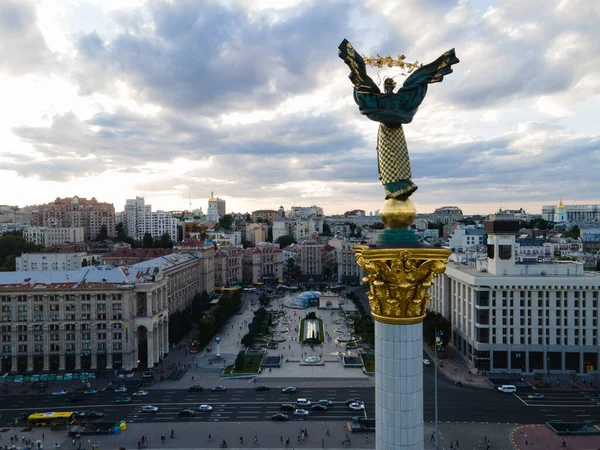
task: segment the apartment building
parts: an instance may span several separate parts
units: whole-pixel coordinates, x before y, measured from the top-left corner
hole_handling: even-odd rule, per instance
[[[251,248],[244,249],[243,254],[243,264],[242,275],[244,284],[262,283],[273,284],[277,283],[283,276],[283,253],[278,244],[263,242]]]
[[[261,210],[252,211],[251,215],[253,222],[259,222],[261,219],[270,223],[272,223],[280,217],[280,213],[276,210],[265,209]]]
[[[97,266],[68,271],[41,272],[0,272],[0,366],[2,373],[87,370],[132,369],[139,366],[152,368],[169,352],[168,331],[169,314],[189,308],[193,297],[205,290],[210,293],[214,290],[214,248],[207,246],[194,253],[167,255],[134,265],[119,267]]]
[[[215,287],[228,287],[241,284],[243,279],[242,272],[242,267],[244,250],[242,248],[234,246],[221,246],[216,249],[214,260],[214,268]]]
[[[91,266],[95,257],[91,255],[88,256],[86,252],[78,252],[76,253],[24,253],[20,256],[15,258],[16,266],[16,271],[47,271],[70,270],[76,270],[86,266]]]
[[[362,284],[363,273],[362,268],[358,265],[354,251],[354,246],[360,244],[360,240],[345,240],[340,243],[339,248],[336,248],[337,252],[337,267],[338,283],[348,285],[357,285]]]
[[[255,245],[261,242],[266,242],[268,238],[269,226],[267,223],[247,223],[245,230],[245,239]]]
[[[84,242],[85,236],[85,231],[83,227],[42,227],[32,226],[23,228],[23,238],[27,241],[46,248],[66,243],[80,243]]]
[[[332,275],[335,268],[336,260],[336,253],[334,248],[318,239],[309,239],[298,243],[296,247],[297,249],[297,262],[300,267],[302,278],[306,280],[320,281],[326,278],[328,268]]]
[[[109,236],[115,236],[115,212],[114,205],[109,203],[99,202],[94,198],[90,199],[75,197],[69,198],[58,198],[53,202],[35,207],[33,208],[31,226],[42,227],[75,228],[83,227],[84,240],[94,240],[104,225]]]
[[[600,310],[599,305],[600,275],[584,272],[582,263],[567,261],[547,263],[520,263],[516,258],[516,235],[520,224],[510,216],[492,216],[483,224],[488,236],[488,256],[466,264],[450,262],[445,273],[437,277],[432,290],[431,309],[441,313],[451,322],[451,342],[473,369],[495,372],[559,374],[574,373],[583,374],[597,369],[600,356]]]
[[[485,232],[483,229],[479,229],[472,227],[456,227],[449,241],[449,248],[462,251],[474,250],[481,246],[485,243]]]
[[[126,199],[125,209],[122,215],[124,229],[129,237],[138,240],[142,240],[145,234],[148,233],[154,238],[161,237],[164,233],[168,233],[172,241],[177,241],[177,229],[179,220],[173,216],[171,212],[161,211],[153,212],[151,205],[146,205],[144,197],[137,197],[134,199]]]

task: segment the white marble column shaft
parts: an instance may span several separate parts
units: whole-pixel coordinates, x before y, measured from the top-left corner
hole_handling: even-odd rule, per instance
[[[381,450],[399,449],[406,450],[424,450],[423,393],[423,330],[422,323],[407,325],[393,325],[375,321],[376,418],[376,449]]]

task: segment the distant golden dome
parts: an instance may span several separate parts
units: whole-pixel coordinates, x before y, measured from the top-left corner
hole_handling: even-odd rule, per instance
[[[216,199],[214,198],[213,191],[211,191],[211,195],[208,201],[211,202],[216,202]]]
[[[562,198],[561,198],[557,207],[557,209],[563,210],[564,208],[563,202]]]

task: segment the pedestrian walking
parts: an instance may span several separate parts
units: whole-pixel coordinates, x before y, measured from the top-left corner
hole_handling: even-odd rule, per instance
[[[455,447],[458,449],[460,448],[458,439],[456,439]]]
[[[208,435],[208,441],[211,442],[212,440],[212,436],[210,432]]]
[[[432,432],[430,438],[430,443],[433,443],[435,438],[435,432]]]
[[[324,439],[322,439],[321,444],[321,448],[325,448],[325,443]]]
[[[369,442],[369,438],[368,434],[365,434],[365,442],[367,443]]]
[[[326,436],[330,436],[330,431],[328,427],[326,429]]]

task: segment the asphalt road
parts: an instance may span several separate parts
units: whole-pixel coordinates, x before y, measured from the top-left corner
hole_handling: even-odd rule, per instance
[[[279,387],[263,392],[254,391],[250,386],[246,388],[229,389],[224,392],[203,391],[190,393],[185,390],[150,390],[147,397],[132,397],[132,403],[124,405],[114,403],[115,399],[125,395],[102,391],[98,395],[84,396],[82,402],[73,404],[69,402],[69,396],[53,397],[49,393],[33,395],[0,396],[0,424],[9,425],[13,419],[37,411],[69,410],[102,411],[105,415],[102,420],[118,420],[125,419],[129,422],[179,422],[266,421],[279,411],[281,403],[295,403],[297,398],[306,398],[314,402],[323,399],[332,400],[336,405],[323,412],[310,411],[308,418],[295,418],[289,413],[291,420],[322,421],[334,421],[347,420],[359,414],[348,409],[342,402],[352,397],[364,401],[366,415],[372,418],[375,414],[375,389],[357,387],[299,388],[295,394],[283,394]],[[590,392],[572,391],[548,393],[543,400],[530,400],[527,393],[506,394],[491,390],[456,386],[444,376],[438,376],[439,389],[438,406],[440,421],[543,423],[549,420],[573,421],[586,420],[600,422],[600,399]],[[434,421],[434,366],[424,366],[424,421]],[[189,408],[198,411],[195,417],[178,418],[178,411]],[[155,414],[141,413],[142,405],[159,406],[159,411]],[[200,413],[197,408],[203,403],[213,406],[213,412]]]

